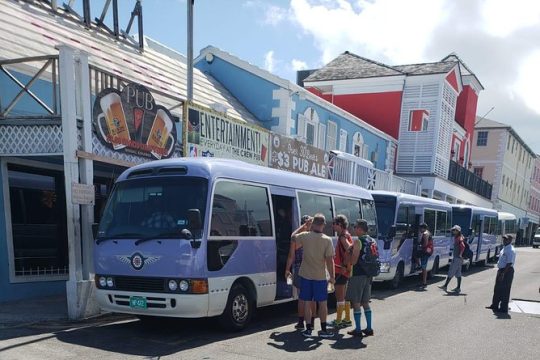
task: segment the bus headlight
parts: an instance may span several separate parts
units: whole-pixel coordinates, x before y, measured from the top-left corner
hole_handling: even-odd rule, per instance
[[[184,280],[181,280],[179,286],[180,286],[180,290],[183,292],[184,292],[188,291],[189,287],[189,285],[188,281]]]
[[[382,262],[384,263],[381,263],[380,268],[380,272],[383,273],[389,273],[390,271],[390,263],[386,262]]]
[[[169,290],[172,291],[176,291],[178,288],[178,283],[174,280],[169,280],[168,285]]]
[[[108,288],[109,286],[111,289],[114,285],[114,282],[112,277],[108,277],[106,280],[106,284]]]
[[[107,286],[107,282],[106,278],[102,276],[102,277],[99,278],[99,286],[103,288]]]

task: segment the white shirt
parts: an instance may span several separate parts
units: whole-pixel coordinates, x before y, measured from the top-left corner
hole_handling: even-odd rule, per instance
[[[500,270],[505,268],[507,264],[512,264],[512,267],[515,263],[515,259],[516,255],[514,247],[510,244],[504,247],[501,252],[499,258],[497,266]]]

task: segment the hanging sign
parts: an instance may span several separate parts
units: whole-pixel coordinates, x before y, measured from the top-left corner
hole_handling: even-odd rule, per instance
[[[190,104],[184,112],[187,117],[186,136],[187,136],[186,147],[186,155],[192,157],[216,157],[240,160],[251,163],[264,166],[268,166],[268,155],[267,157],[270,136],[268,131],[261,128],[232,119],[223,114],[214,111]]]
[[[111,88],[106,89],[99,93],[94,103],[93,112],[93,124],[95,132],[100,140],[115,151],[123,151],[150,158],[158,159],[167,158],[173,154],[176,142],[176,128],[170,113],[165,107],[156,104],[153,97],[147,88],[142,85],[134,83],[130,83],[121,91]]]
[[[72,203],[82,205],[95,205],[95,190],[94,185],[90,185],[77,183],[73,182],[72,185]]]
[[[270,167],[283,170],[324,178],[328,176],[327,166],[328,160],[328,153],[315,147],[294,139],[284,136],[272,134],[272,147],[270,163]]]

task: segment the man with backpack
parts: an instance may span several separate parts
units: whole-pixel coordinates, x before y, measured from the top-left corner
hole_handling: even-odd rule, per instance
[[[421,223],[419,226],[419,243],[421,247],[420,250],[420,262],[421,266],[422,286],[423,288],[427,287],[427,265],[429,259],[433,253],[433,239],[431,234],[428,229],[428,225],[425,223]]]
[[[355,235],[359,237],[354,243],[352,247],[351,264],[353,265],[352,276],[349,280],[346,299],[352,303],[354,311],[355,329],[347,333],[356,337],[371,336],[375,333],[372,328],[372,311],[369,304],[373,277],[378,275],[380,271],[380,263],[378,259],[378,252],[376,242],[367,234],[368,230],[368,224],[366,220],[358,219],[354,227]],[[367,326],[363,331],[361,328],[361,308],[363,307],[366,320]]]
[[[461,273],[464,257],[463,257],[465,249],[465,240],[461,232],[461,227],[458,225],[454,225],[451,229],[452,233],[454,237],[453,254],[452,262],[450,265],[447,277],[445,284],[439,287],[445,291],[447,291],[447,287],[452,278],[456,275],[457,281],[457,287],[451,291],[458,294],[461,292],[461,279],[462,275]]]

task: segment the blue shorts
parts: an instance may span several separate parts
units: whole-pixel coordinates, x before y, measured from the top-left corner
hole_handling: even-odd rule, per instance
[[[426,255],[422,256],[420,260],[421,262],[421,267],[424,271],[425,270],[427,269],[428,259],[429,261],[429,256],[424,256]]]
[[[309,280],[301,277],[301,281],[300,294],[299,296],[301,300],[308,301],[315,301],[319,302],[326,301],[328,296],[327,289],[327,280]]]

